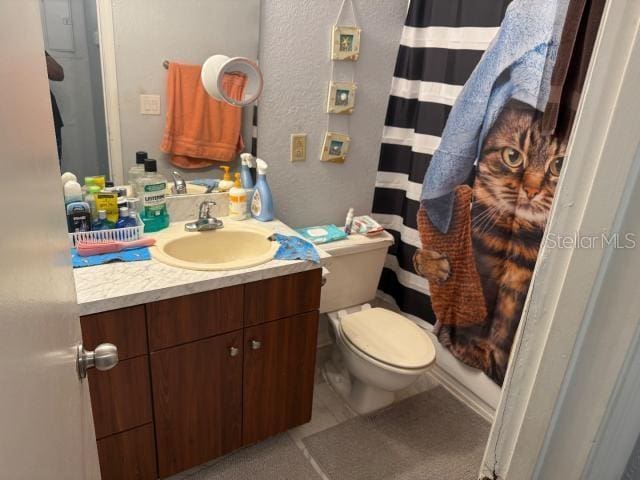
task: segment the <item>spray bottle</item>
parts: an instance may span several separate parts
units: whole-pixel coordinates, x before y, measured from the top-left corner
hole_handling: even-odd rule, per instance
[[[266,179],[266,173],[268,166],[264,160],[257,158],[257,179],[253,196],[251,203],[251,212],[253,217],[260,221],[271,221],[274,217],[274,211],[272,194]]]

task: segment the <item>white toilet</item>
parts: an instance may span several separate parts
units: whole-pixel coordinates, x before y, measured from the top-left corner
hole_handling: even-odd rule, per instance
[[[359,414],[366,414],[387,406],[393,402],[397,391],[407,388],[435,362],[435,348],[427,333],[406,317],[383,308],[372,308],[366,302],[374,299],[388,248],[393,242],[393,237],[386,232],[371,238],[355,235],[344,240],[327,244],[321,247],[331,255],[325,264],[329,272],[322,290],[320,312],[329,314],[329,331],[336,344],[331,361],[325,364],[325,375],[332,386],[345,397],[352,408]]]

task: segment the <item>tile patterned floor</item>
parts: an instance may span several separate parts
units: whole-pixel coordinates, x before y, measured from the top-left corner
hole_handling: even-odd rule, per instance
[[[321,470],[304,445],[302,439],[319,432],[330,428],[352,418],[357,415],[339,394],[335,392],[325,380],[321,370],[324,364],[330,357],[332,346],[327,345],[318,349],[317,358],[312,417],[310,422],[290,430],[288,434],[305,456],[317,473],[319,478],[330,480]],[[181,473],[170,478],[170,480],[185,480],[191,478],[211,480],[220,478],[215,470],[219,459],[210,462]],[[428,390],[439,384],[428,372],[420,378],[416,383],[407,389],[396,394],[398,401]]]

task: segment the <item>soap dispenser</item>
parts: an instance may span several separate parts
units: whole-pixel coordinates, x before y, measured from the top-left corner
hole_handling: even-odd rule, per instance
[[[242,186],[240,178],[241,177],[241,173],[235,173],[235,180],[234,185],[229,192],[229,217],[233,220],[243,220],[247,218],[247,211],[246,190]]]
[[[251,212],[253,217],[260,221],[271,221],[274,217],[273,201],[271,191],[266,179],[266,173],[268,166],[264,160],[257,158],[257,179],[253,196],[251,203]]]
[[[234,182],[231,179],[231,177],[229,173],[230,167],[228,166],[221,166],[220,168],[224,170],[224,174],[223,179],[219,182],[218,186],[218,190],[222,192],[226,192],[227,191],[232,187],[234,186]]]

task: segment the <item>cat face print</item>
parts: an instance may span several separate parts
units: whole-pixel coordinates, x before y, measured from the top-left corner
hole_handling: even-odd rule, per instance
[[[562,166],[566,146],[553,136],[542,136],[540,126],[540,114],[535,110],[521,103],[512,101],[508,103],[488,133],[484,143],[478,165],[475,190],[476,200],[495,211],[496,223],[527,230],[540,230],[544,229]]]

